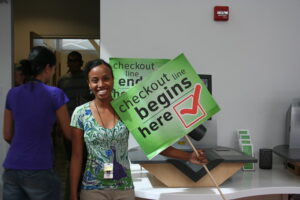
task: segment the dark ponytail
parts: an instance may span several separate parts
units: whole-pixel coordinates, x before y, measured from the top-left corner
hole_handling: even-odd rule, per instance
[[[23,69],[23,72],[25,76],[25,81],[28,81],[33,79],[43,71],[48,64],[51,68],[52,67],[56,64],[56,58],[53,52],[47,48],[42,46],[37,46],[32,48],[29,55],[27,60],[21,60],[20,63]]]
[[[32,73],[31,70],[31,65],[29,61],[25,59],[23,60],[22,60],[18,63],[20,64],[19,68],[22,74],[23,76],[24,74],[25,79],[24,77],[24,82],[28,82],[30,79]]]

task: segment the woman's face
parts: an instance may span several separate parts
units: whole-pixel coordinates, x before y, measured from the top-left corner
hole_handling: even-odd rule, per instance
[[[15,73],[15,83],[16,87],[18,85],[20,85],[24,83],[25,76],[21,73],[23,72],[16,70]]]
[[[88,82],[90,90],[92,91],[95,96],[95,98],[97,98],[101,100],[105,100],[106,99],[111,100],[111,93],[113,88],[114,82],[112,74],[110,68],[103,64],[102,64],[91,69],[89,73],[88,74]]]

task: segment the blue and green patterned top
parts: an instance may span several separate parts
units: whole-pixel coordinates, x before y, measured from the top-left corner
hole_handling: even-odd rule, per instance
[[[92,114],[90,107],[90,102],[89,102],[77,107],[73,113],[70,126],[84,130],[84,139],[88,152],[86,165],[81,188],[86,190],[103,189],[119,189],[117,190],[133,189],[133,185],[128,157],[128,144],[129,132],[128,130],[121,120],[118,120],[115,126],[111,129],[104,128],[98,124]],[[113,179],[104,179],[104,173],[103,169],[104,163],[113,163]]]

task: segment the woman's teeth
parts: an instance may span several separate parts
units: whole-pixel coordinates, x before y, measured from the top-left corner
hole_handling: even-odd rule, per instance
[[[107,92],[106,88],[105,90],[102,90],[98,91],[98,94],[102,95],[107,93]]]

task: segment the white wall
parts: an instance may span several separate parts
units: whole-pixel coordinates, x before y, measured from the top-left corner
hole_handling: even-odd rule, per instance
[[[11,4],[9,0],[8,3],[0,3],[0,45],[1,43],[0,52],[0,67],[1,71],[0,76],[0,128],[1,132],[0,147],[0,162],[1,160],[0,172],[1,176],[3,171],[2,162],[6,154],[8,146],[2,138],[3,122],[3,116],[6,94],[11,86],[11,79],[12,57],[12,50],[11,45],[12,47],[11,32]],[[2,177],[0,180],[0,195],[2,198]]]
[[[255,149],[264,148],[271,148],[276,145],[284,143],[284,128],[286,111],[293,98],[300,96],[300,15],[300,0],[241,0],[237,1],[213,0],[154,0],[150,1],[144,0],[101,0],[101,57],[107,60],[109,56],[123,57],[173,58],[183,51],[198,73],[212,74],[213,80],[213,94],[222,109],[217,115],[218,145],[237,147],[235,130],[241,128],[250,130]],[[213,7],[217,5],[225,5],[230,7],[230,20],[226,22],[214,22],[213,17]]]

